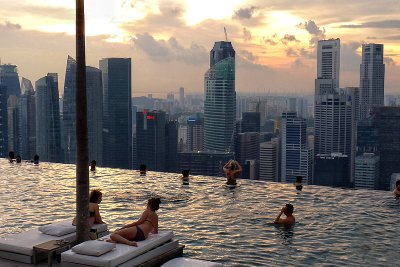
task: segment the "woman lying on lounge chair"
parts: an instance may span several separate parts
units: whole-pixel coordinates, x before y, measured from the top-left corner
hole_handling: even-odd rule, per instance
[[[139,220],[133,223],[126,225],[119,230],[110,235],[110,240],[106,240],[109,242],[126,244],[132,246],[137,246],[137,243],[134,241],[141,241],[145,240],[148,236],[150,232],[154,234],[158,234],[158,216],[156,212],[159,208],[159,204],[161,203],[160,198],[150,198],[148,202],[147,206],[145,210],[142,214]]]
[[[94,224],[105,224],[105,223],[102,219],[99,210],[99,204],[101,203],[102,199],[102,195],[101,191],[95,189],[90,192],[89,201],[89,224],[90,228]],[[75,217],[72,224],[76,226],[76,219]]]

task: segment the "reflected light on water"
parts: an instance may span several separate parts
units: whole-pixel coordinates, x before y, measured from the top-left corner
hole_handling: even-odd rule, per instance
[[[144,209],[148,198],[155,196],[161,197],[162,203],[158,212],[161,228],[174,230],[177,239],[186,246],[185,256],[221,262],[229,266],[280,266],[290,264],[301,266],[319,265],[388,266],[400,260],[400,240],[398,236],[400,202],[391,197],[391,192],[359,190],[348,190],[314,186],[306,186],[299,195],[292,185],[258,181],[240,180],[241,186],[233,190],[225,187],[223,179],[212,177],[191,176],[190,185],[182,185],[179,174],[150,172],[143,178],[136,171],[115,169],[98,168],[97,172],[90,174],[90,187],[101,189],[103,193],[103,200],[100,206],[101,215],[112,231],[138,218]],[[10,164],[4,159],[0,159],[0,237],[58,220],[73,218],[75,211],[75,165],[42,163],[38,167],[27,163],[19,164]],[[296,225],[292,228],[277,227],[272,223],[282,207],[289,202],[295,206]]]

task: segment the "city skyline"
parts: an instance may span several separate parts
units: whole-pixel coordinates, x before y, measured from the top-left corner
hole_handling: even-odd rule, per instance
[[[345,8],[345,1],[326,3],[311,1],[289,4],[285,1],[220,1],[215,3],[188,1],[154,1],[131,2],[125,1],[86,1],[87,27],[87,65],[98,67],[98,59],[110,57],[132,57],[133,95],[157,94],[177,90],[181,85],[190,93],[202,93],[202,75],[207,68],[207,54],[210,46],[217,40],[225,40],[223,26],[228,29],[228,40],[235,44],[237,52],[237,93],[256,92],[280,92],[309,94],[313,92],[313,82],[316,71],[316,39],[340,38],[342,43],[341,60],[341,87],[359,86],[359,70],[361,62],[361,43],[381,43],[385,45],[385,59],[386,69],[385,92],[390,93],[396,92],[399,87],[400,78],[397,74],[400,70],[396,64],[399,60],[398,45],[399,37],[396,31],[400,23],[396,16],[399,7],[390,1],[385,5],[371,1],[353,4],[351,8]],[[60,74],[60,96],[63,88],[65,61],[68,54],[74,56],[74,3],[59,1],[27,1],[16,3],[2,1],[0,29],[4,42],[0,50],[1,62],[18,65],[20,75],[34,81],[50,72]],[[324,11],[314,15],[315,9]]]

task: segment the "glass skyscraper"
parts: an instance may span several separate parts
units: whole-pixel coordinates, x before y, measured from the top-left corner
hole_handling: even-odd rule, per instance
[[[36,152],[36,106],[35,93],[31,81],[25,78],[22,78],[21,87],[22,94],[21,95],[19,105],[19,136],[20,134],[19,143],[19,149],[18,151],[22,159],[32,159]]]
[[[233,151],[234,135],[234,129],[236,113],[235,70],[235,51],[232,46],[231,42],[220,41],[215,43],[213,48],[210,53],[210,69],[206,72],[204,82],[205,91],[204,114],[204,146],[205,150],[218,151]]]
[[[108,167],[128,169],[132,168],[132,117],[131,108],[131,58],[106,58],[99,61],[99,65],[102,72],[103,94],[103,165]]]

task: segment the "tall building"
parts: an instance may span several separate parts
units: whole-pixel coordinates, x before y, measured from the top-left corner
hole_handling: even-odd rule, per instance
[[[210,69],[206,72],[204,80],[205,93],[204,112],[204,145],[206,150],[217,151],[233,151],[234,133],[234,127],[236,114],[235,69],[235,51],[232,46],[231,42],[220,41],[215,43],[213,48],[210,53]]]
[[[189,117],[187,121],[187,145],[188,151],[203,151],[204,149],[204,118],[199,114],[198,114],[194,117]]]
[[[273,181],[277,182],[280,180],[279,175],[280,161],[279,138],[272,138],[271,141],[264,142],[260,143],[260,154],[259,159],[260,157],[259,170],[259,180]]]
[[[379,156],[377,156],[373,153],[365,153],[356,157],[355,162],[355,182],[354,187],[360,189],[362,188],[367,189],[376,189],[379,178]]]
[[[40,161],[56,162],[60,162],[62,159],[61,138],[60,125],[59,100],[58,83],[58,75],[55,73],[50,73],[35,82],[36,92],[36,152],[40,157]]]
[[[258,178],[258,165],[260,150],[260,136],[259,132],[247,132],[245,133],[240,133],[236,135],[235,146],[235,152],[236,160],[243,168],[241,175],[242,178],[247,179],[251,179],[250,172],[250,168],[247,169],[245,166],[248,160],[254,160],[254,166],[255,172],[252,178]]]
[[[19,96],[21,93],[21,91],[19,79],[17,67],[16,65],[6,64],[2,65],[0,65],[0,84],[6,86],[7,88],[7,98],[8,100],[8,96],[12,95]]]
[[[185,103],[185,92],[184,87],[180,87],[179,90],[179,100],[181,105],[184,105]]]
[[[21,90],[22,92],[19,103],[19,151],[21,158],[25,160],[32,159],[36,152],[36,107],[35,92],[32,85],[31,81],[25,78],[22,78],[21,85]]]
[[[242,133],[247,132],[260,132],[260,112],[243,112],[242,117],[241,127],[241,131]]]
[[[178,153],[178,157],[179,167],[180,170],[189,169],[192,175],[204,175],[208,176],[221,177],[225,176],[223,169],[223,166],[230,160],[234,158],[234,153],[230,152],[204,151],[198,151],[196,152],[184,152]]]
[[[313,184],[326,186],[343,187],[351,187],[350,178],[349,168],[350,160],[348,155],[344,155],[341,153],[331,153],[329,154],[320,154],[316,155],[315,160],[314,180]]]
[[[19,154],[19,108],[18,110],[19,104],[19,97],[18,97],[14,95],[10,95],[7,102],[8,118],[8,150],[10,151],[14,151],[18,156]]]
[[[384,79],[385,75],[384,52],[384,48],[383,44],[372,44],[362,44],[362,62],[360,66],[360,91],[361,99],[360,118],[362,119],[367,118],[372,107],[377,106],[384,106]]]
[[[86,69],[86,83],[87,105],[88,149],[89,147],[89,160],[95,160],[99,166],[102,166],[103,148],[103,134],[102,130],[103,120],[103,99],[102,74],[99,69],[87,66]],[[62,145],[64,152],[64,163],[76,163],[76,101],[76,62],[72,57],[68,56],[66,69],[66,73],[64,87],[64,93],[62,109],[63,118]]]
[[[99,61],[100,69],[102,72],[103,98],[103,165],[108,167],[129,169],[132,168],[132,130],[131,107],[131,91],[132,87],[131,78],[131,58],[106,58]]]
[[[281,165],[281,182],[293,182],[296,180],[296,176],[302,176],[304,183],[312,183],[313,155],[313,151],[307,147],[307,127],[305,119],[297,117],[295,112],[286,112],[282,114],[282,142]]]
[[[165,152],[166,159],[165,162],[166,163],[165,170],[167,172],[177,172],[178,170],[178,122],[176,121],[167,121],[165,127],[165,147],[166,145]]]
[[[7,105],[7,101],[8,97],[7,92],[7,87],[4,85],[0,84],[0,157],[8,157],[8,124]]]
[[[331,39],[329,40],[322,40],[318,41],[317,58],[317,78],[315,81],[315,95],[323,94],[327,91],[334,89],[339,88],[340,57],[340,39]]]
[[[166,171],[166,124],[167,120],[165,111],[148,111],[146,110],[142,112],[137,112],[136,136],[137,140],[137,165],[145,164],[149,170],[156,171]]]

